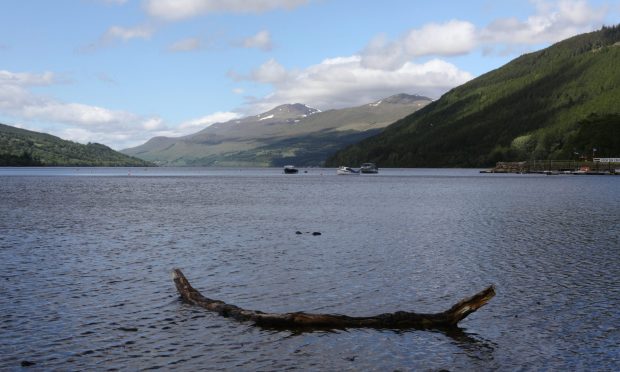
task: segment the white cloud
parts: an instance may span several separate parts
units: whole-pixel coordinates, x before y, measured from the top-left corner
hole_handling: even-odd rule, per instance
[[[172,44],[167,49],[172,52],[183,52],[199,50],[203,47],[201,39],[197,38],[186,38],[188,39],[183,39],[176,42]]]
[[[371,40],[361,53],[363,67],[392,70],[399,68],[407,61],[419,56],[451,56],[469,53],[476,47],[476,28],[472,23],[458,20],[453,20],[445,23],[430,23],[419,29],[412,29],[401,39],[394,41],[389,41],[384,35],[380,35]]]
[[[560,0],[555,2],[543,1],[533,1],[536,8],[535,14],[522,21],[516,18],[505,18],[496,20],[480,31],[480,43],[502,48],[506,48],[512,45],[532,45],[556,42],[572,36],[599,28],[603,23],[608,10],[606,7],[595,8],[589,5],[587,1],[581,0]]]
[[[240,118],[242,116],[238,113],[234,112],[215,112],[215,113],[195,119],[184,122],[179,125],[180,134],[189,134],[194,132],[205,128],[216,123],[221,123]]]
[[[256,48],[265,51],[270,51],[273,47],[269,31],[263,30],[250,37],[245,39],[241,44],[244,48]]]
[[[115,111],[96,106],[87,105],[78,103],[65,103],[47,99],[45,100],[39,100],[34,104],[25,105],[19,109],[20,115],[29,119],[37,119],[72,124],[101,129],[110,129],[110,127],[118,128],[130,122],[136,122],[139,118],[135,115],[121,111]]]
[[[156,136],[180,136],[190,134],[218,122],[225,122],[242,117],[238,112],[218,112],[181,123],[176,127],[170,127],[159,116],[144,116],[121,110],[113,110],[102,107],[80,103],[64,102],[30,92],[29,87],[55,85],[58,81],[53,73],[47,72],[41,74],[27,73],[18,73],[2,70],[0,74],[0,114],[12,117],[19,121],[18,125],[32,130],[46,132],[70,140],[82,143],[91,142],[99,142],[116,149],[121,149],[139,145]]]
[[[257,81],[263,83],[273,84],[277,84],[280,82],[288,80],[291,76],[287,70],[280,64],[276,60],[272,58],[253,71],[250,78],[247,80],[252,80]]]
[[[13,118],[32,129],[36,130],[43,125],[54,129],[50,131],[42,130],[66,139],[82,142],[102,142],[117,149],[141,143],[166,127],[161,119],[157,117],[146,117],[120,110],[112,110],[97,106],[63,101],[33,93],[29,88],[37,86],[48,86],[53,84],[62,83],[52,72],[46,72],[41,74],[29,73],[16,73],[3,70],[0,74],[0,113]]]
[[[129,144],[130,145],[136,143],[130,134],[119,132],[93,132],[83,128],[77,127],[67,127],[53,134],[63,139],[85,144],[86,143],[100,143],[118,150],[128,147],[122,144]],[[109,144],[121,144],[120,146],[113,147]],[[38,131],[41,129],[35,128],[31,128],[29,129]]]
[[[121,110],[113,110],[98,106],[72,102],[65,102],[33,93],[29,88],[37,86],[47,86],[64,82],[53,73],[49,72],[40,73],[12,72],[0,69],[0,115],[13,118],[19,122],[14,125],[52,134],[68,140],[76,141],[81,143],[94,142],[102,143],[116,149],[121,149],[139,145],[156,136],[180,136],[190,134],[218,122],[225,122],[242,117],[241,114],[233,112],[218,112],[195,119],[184,122],[175,127],[170,127],[159,116],[145,116]]]
[[[472,75],[447,62],[435,59],[420,64],[406,62],[396,69],[388,70],[369,68],[362,64],[362,57],[358,56],[331,58],[300,71],[289,71],[273,59],[268,61],[244,78],[272,85],[274,91],[266,97],[248,102],[250,112],[262,112],[284,103],[300,102],[323,109],[338,108],[359,105],[397,93],[414,92],[432,97],[437,97],[449,89],[471,79]]]
[[[389,70],[396,69],[402,66],[410,57],[406,55],[403,47],[402,42],[390,42],[385,35],[379,35],[371,40],[364,50],[361,53],[362,58],[361,62],[364,67]]]
[[[152,36],[155,31],[153,27],[146,25],[139,25],[133,27],[111,26],[106,32],[103,37],[104,40],[109,40],[120,39],[124,41],[127,41],[135,38],[148,39]]]
[[[158,117],[151,117],[153,118],[148,118],[142,122],[142,127],[144,130],[151,131],[162,130],[166,130],[167,128],[162,119]]]
[[[447,57],[470,53],[480,47],[486,52],[496,50],[513,52],[524,47],[541,44],[556,42],[578,34],[598,29],[602,24],[608,12],[607,7],[593,8],[586,0],[560,0],[556,1],[532,0],[535,10],[534,14],[523,21],[516,18],[507,18],[495,20],[485,27],[479,28],[467,21],[453,20],[443,23],[430,23],[418,28],[409,30],[403,37],[393,41],[388,40],[384,35],[380,35],[371,40],[361,53],[362,63],[365,67],[390,70],[399,68],[404,62],[420,56],[438,56]]]
[[[254,0],[250,1],[244,0],[145,0],[143,4],[144,9],[150,16],[170,21],[177,21],[209,13],[224,12],[238,13],[261,12],[277,9],[292,9],[307,3],[310,0]]]
[[[127,42],[133,39],[149,39],[156,33],[156,28],[149,24],[143,24],[132,27],[112,26],[103,34],[99,38],[99,39],[87,45],[77,48],[77,51],[83,53],[88,53],[96,51],[102,48],[110,46],[120,41]]]
[[[411,30],[404,39],[404,46],[407,53],[412,56],[422,56],[431,55],[450,56],[468,53],[476,47],[476,30],[474,25],[469,22],[456,20],[452,20],[443,24],[431,23],[426,25],[420,29]]]
[[[45,86],[54,84],[59,82],[55,74],[51,72],[45,72],[40,74],[30,73],[15,73],[8,71],[4,70],[0,70],[0,86],[10,85],[21,86]]]
[[[125,4],[129,0],[98,0],[101,2],[106,4],[121,5]]]

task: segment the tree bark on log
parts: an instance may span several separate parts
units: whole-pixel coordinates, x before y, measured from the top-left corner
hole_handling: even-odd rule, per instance
[[[296,329],[331,329],[358,328],[362,327],[398,329],[407,328],[425,329],[436,328],[441,329],[456,327],[459,321],[488,303],[491,298],[495,296],[495,291],[492,285],[471,297],[465,298],[444,312],[432,314],[428,314],[400,311],[365,317],[357,317],[335,314],[314,314],[302,312],[284,313],[267,313],[255,310],[247,310],[225,302],[208,298],[192,287],[180,269],[174,269],[172,274],[175,285],[182,299],[191,304],[200,306],[208,310],[216,312],[225,317],[230,317],[240,321],[251,321],[261,327]]]

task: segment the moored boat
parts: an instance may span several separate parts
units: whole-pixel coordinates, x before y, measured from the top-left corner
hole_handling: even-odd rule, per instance
[[[359,173],[360,172],[350,167],[344,166],[340,166],[337,170],[337,174],[340,175],[358,175]]]
[[[367,174],[377,174],[378,172],[378,167],[373,163],[363,163],[360,168],[360,173]]]
[[[285,174],[297,174],[299,170],[292,165],[287,165],[283,167],[284,170],[283,170]]]

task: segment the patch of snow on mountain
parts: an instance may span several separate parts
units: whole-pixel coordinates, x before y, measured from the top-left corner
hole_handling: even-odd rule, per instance
[[[319,109],[317,109],[304,104],[305,107],[311,111],[313,111],[310,114],[318,113],[323,112]]]
[[[380,100],[375,103],[370,103],[369,106],[374,107],[375,107],[379,106],[382,102],[382,100]]]
[[[275,116],[272,114],[270,115],[269,115],[259,119],[259,121],[260,121],[273,118]]]

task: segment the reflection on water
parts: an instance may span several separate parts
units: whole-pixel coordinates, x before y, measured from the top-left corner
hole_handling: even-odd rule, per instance
[[[513,175],[481,175],[469,170],[386,170],[377,176],[337,177],[332,170],[313,169],[295,176],[284,176],[279,169],[220,170],[190,169],[0,169],[0,355],[0,369],[16,369],[25,360],[42,369],[145,369],[149,368],[212,369],[440,370],[537,369],[617,370],[620,366],[619,304],[620,244],[618,177],[556,177]],[[363,316],[396,311],[438,312],[493,283],[497,288],[497,297],[461,323],[461,329],[453,332],[357,329],[298,333],[264,329],[227,319],[179,301],[169,273],[173,267],[180,267],[201,293],[242,307],[276,312],[305,311]]]

